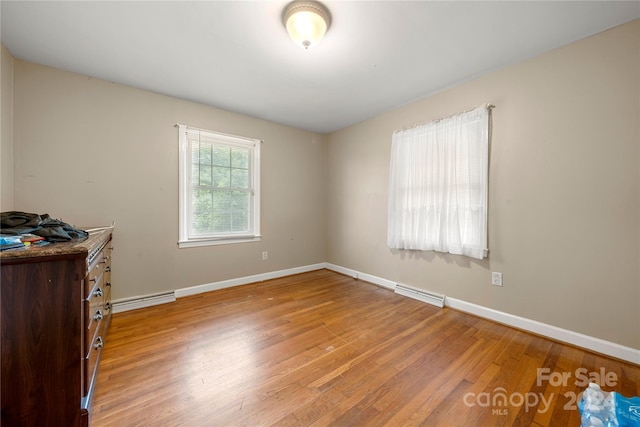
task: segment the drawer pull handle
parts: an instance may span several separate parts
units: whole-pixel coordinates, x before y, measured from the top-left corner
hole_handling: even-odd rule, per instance
[[[111,284],[110,282],[106,282],[105,285],[105,286],[109,286],[110,288]]]
[[[97,310],[96,314],[94,316],[94,320],[101,320],[103,318],[103,314],[102,314],[101,310]]]
[[[103,347],[104,344],[103,343],[102,337],[98,336],[96,339],[96,343],[94,345],[94,349],[96,349],[96,350]]]
[[[94,296],[98,297],[103,296],[103,292],[101,288],[96,288],[98,289],[94,292]]]
[[[105,305],[105,307],[106,311],[110,311],[111,309],[111,303],[109,302],[108,301]]]

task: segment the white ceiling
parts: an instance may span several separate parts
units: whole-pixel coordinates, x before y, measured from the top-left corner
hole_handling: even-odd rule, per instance
[[[640,1],[323,1],[332,13],[332,24],[324,40],[316,48],[306,51],[291,42],[282,24],[282,12],[288,1],[70,1],[1,1],[1,41],[16,58],[153,91],[320,133],[329,133],[486,73],[523,60],[640,17]]]

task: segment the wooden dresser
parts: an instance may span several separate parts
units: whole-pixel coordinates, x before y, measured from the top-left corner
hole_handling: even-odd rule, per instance
[[[2,427],[19,426],[89,426],[91,406],[97,368],[111,316],[111,276],[112,228],[94,233],[82,242],[54,243],[39,247],[0,253],[1,361],[1,423]]]

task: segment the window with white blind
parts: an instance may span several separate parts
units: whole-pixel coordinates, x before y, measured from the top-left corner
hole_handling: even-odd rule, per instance
[[[406,130],[394,132],[392,139],[388,216],[388,246],[393,249],[420,250],[431,250],[463,255],[479,259],[487,257],[488,144],[489,112],[491,106],[483,106],[472,111]]]
[[[186,247],[255,241],[260,240],[260,140],[224,134],[190,127],[178,124],[179,134],[179,247]]]

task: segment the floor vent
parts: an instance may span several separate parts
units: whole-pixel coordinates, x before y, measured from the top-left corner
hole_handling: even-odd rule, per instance
[[[113,302],[113,313],[117,313],[161,304],[172,302],[176,300],[174,291],[165,293],[133,299],[122,301]]]
[[[441,308],[444,307],[445,296],[409,287],[405,285],[397,284],[395,288],[395,293],[418,300],[424,302],[428,303]]]

